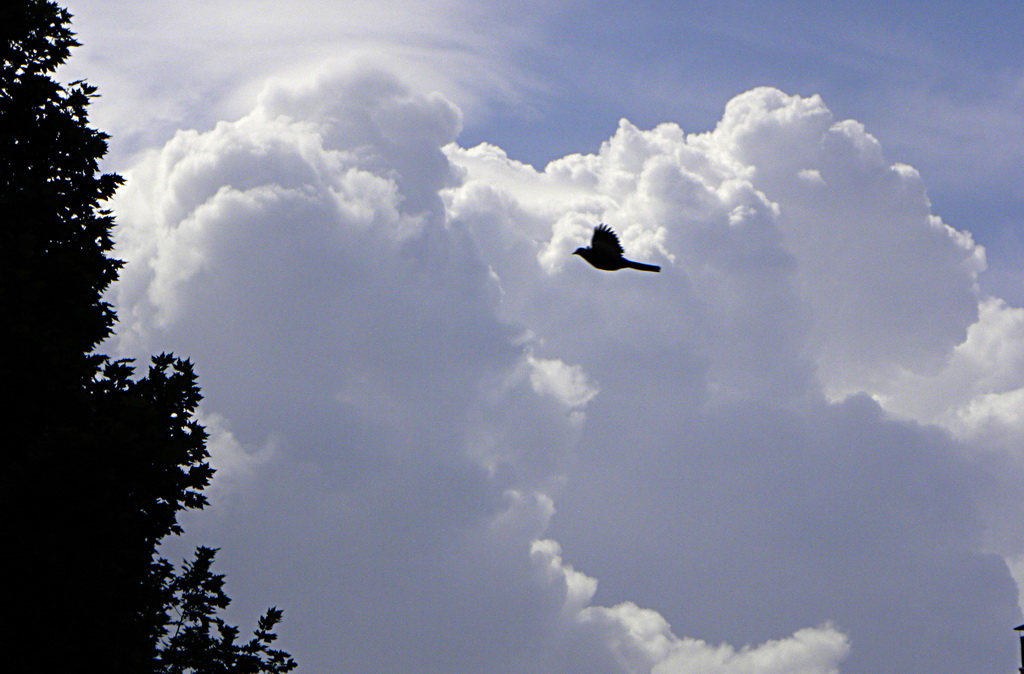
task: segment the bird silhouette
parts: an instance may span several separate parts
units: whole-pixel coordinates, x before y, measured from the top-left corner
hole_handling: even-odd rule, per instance
[[[624,251],[616,235],[611,228],[604,224],[599,224],[595,229],[592,237],[591,246],[577,248],[573,254],[580,256],[594,267],[601,270],[612,271],[628,268],[644,271],[660,272],[659,266],[635,262],[627,259],[623,255]]]

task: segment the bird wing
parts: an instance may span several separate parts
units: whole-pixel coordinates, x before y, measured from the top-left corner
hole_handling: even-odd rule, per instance
[[[599,224],[595,229],[593,234],[591,246],[593,250],[607,255],[622,256],[624,251],[616,235],[611,228],[603,224]]]

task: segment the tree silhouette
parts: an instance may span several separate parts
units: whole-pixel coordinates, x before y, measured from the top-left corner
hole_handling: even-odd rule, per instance
[[[82,81],[63,86],[51,77],[76,45],[68,12],[49,0],[9,0],[0,7],[0,205],[0,249],[4,259],[0,297],[3,320],[0,378],[8,390],[3,410],[2,494],[6,518],[4,670],[10,672],[86,671],[125,672],[288,671],[296,665],[287,654],[268,648],[281,613],[273,608],[261,619],[253,642],[236,644],[237,631],[215,616],[229,601],[222,591],[222,577],[212,574],[213,551],[202,547],[180,572],[156,554],[162,538],[182,531],[176,516],[181,510],[206,506],[205,489],[213,472],[207,461],[206,432],[194,417],[201,397],[191,363],[164,353],[153,358],[146,375],[136,378],[132,362],[112,360],[94,351],[112,333],[116,316],[101,294],[116,279],[122,263],[111,257],[113,217],[100,206],[113,195],[122,178],[99,172],[99,162],[107,150],[107,136],[88,126],[87,107],[96,89]]]
[[[193,562],[185,562],[182,572],[176,576],[171,574],[165,586],[172,594],[172,605],[178,615],[167,624],[167,631],[161,641],[157,671],[172,674],[188,672],[219,673],[254,672],[278,673],[291,671],[297,665],[286,652],[269,648],[276,637],[272,630],[282,617],[282,611],[271,607],[260,619],[253,638],[245,644],[236,643],[239,631],[217,616],[217,611],[229,606],[230,600],[223,591],[223,576],[212,573],[211,569],[216,550],[199,546]]]

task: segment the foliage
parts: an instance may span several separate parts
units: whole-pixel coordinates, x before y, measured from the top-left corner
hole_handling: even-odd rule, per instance
[[[51,2],[16,0],[5,4],[0,19],[4,36],[0,66],[0,207],[8,224],[0,230],[0,240],[7,262],[0,297],[7,316],[9,349],[3,365],[24,378],[43,362],[57,377],[37,382],[45,386],[80,386],[94,371],[96,358],[81,357],[110,335],[115,318],[111,307],[100,299],[101,294],[116,277],[122,263],[105,255],[114,247],[109,233],[114,222],[109,212],[98,207],[113,195],[122,178],[113,174],[99,174],[98,163],[107,150],[107,135],[88,127],[87,107],[96,89],[81,81],[64,86],[50,77],[76,44],[67,24],[71,16]],[[33,362],[22,354],[42,359]]]
[[[173,674],[188,672],[266,672],[272,674],[292,671],[297,665],[287,653],[269,647],[278,638],[272,630],[282,617],[282,610],[272,607],[260,618],[252,639],[242,646],[236,642],[239,632],[238,628],[229,625],[216,615],[218,610],[226,608],[231,601],[223,591],[223,575],[212,574],[211,568],[216,552],[214,548],[198,547],[194,561],[185,562],[180,576],[171,575],[166,586],[173,595],[172,603],[178,616],[168,624],[174,629],[162,640],[158,671]]]
[[[94,351],[112,333],[116,315],[103,296],[123,263],[111,257],[113,216],[102,207],[122,181],[118,175],[101,173],[98,166],[107,149],[107,136],[89,126],[87,109],[96,89],[84,82],[61,84],[51,77],[76,45],[67,11],[47,0],[10,0],[0,4],[0,207],[0,249],[4,258],[0,296],[4,313],[0,376],[10,394],[0,417],[5,449],[0,455],[4,511],[8,516],[4,671],[227,671],[280,672],[295,667],[288,655],[268,648],[281,613],[274,608],[261,619],[254,641],[236,644],[237,631],[215,616],[228,602],[221,579],[210,571],[214,552],[202,547],[180,573],[156,554],[160,540],[181,532],[177,513],[207,504],[202,492],[214,474],[207,461],[206,432],[194,417],[201,397],[191,362],[165,354],[154,357],[145,376],[136,377],[131,361],[113,360]]]

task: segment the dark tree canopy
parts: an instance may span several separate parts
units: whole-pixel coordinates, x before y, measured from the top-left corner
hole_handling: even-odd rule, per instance
[[[1,233],[5,262],[2,297],[11,343],[4,365],[25,376],[40,366],[33,358],[43,358],[58,376],[36,383],[45,386],[77,386],[92,375],[93,359],[81,357],[110,335],[115,318],[109,305],[100,300],[100,295],[115,278],[122,263],[105,255],[113,248],[110,233],[113,220],[99,205],[111,197],[122,179],[116,175],[98,173],[98,162],[107,150],[107,135],[88,127],[87,106],[96,89],[81,81],[64,87],[50,77],[77,44],[68,26],[70,15],[50,2],[15,0],[4,4],[1,23],[4,36],[0,83],[0,203],[5,223]]]
[[[89,126],[87,107],[96,90],[82,81],[63,85],[51,77],[76,45],[67,11],[47,0],[7,0],[0,9],[0,247],[4,260],[0,286],[3,320],[0,378],[9,390],[3,410],[2,488],[7,525],[3,670],[8,672],[287,671],[295,666],[288,654],[268,649],[280,612],[273,608],[262,618],[253,642],[236,644],[237,631],[215,616],[229,601],[211,567],[214,551],[203,548],[179,573],[156,553],[160,539],[182,531],[176,520],[180,510],[205,506],[203,491],[211,477],[205,431],[194,416],[201,397],[191,363],[166,354],[154,357],[145,376],[137,377],[130,361],[114,361],[94,351],[112,332],[116,316],[101,295],[117,277],[121,262],[111,257],[113,217],[102,207],[122,181],[118,175],[100,173],[99,162],[107,150],[107,136]]]
[[[227,607],[230,600],[223,591],[223,576],[212,573],[211,569],[216,550],[200,546],[193,561],[185,563],[180,575],[171,577],[166,586],[172,594],[176,613],[162,642],[158,662],[158,671],[173,674],[188,672],[218,673],[259,672],[273,674],[293,670],[297,666],[286,652],[269,648],[276,638],[272,630],[281,619],[282,611],[271,607],[259,620],[257,629],[247,643],[239,644],[236,640],[240,631],[215,615],[217,611]]]

